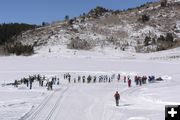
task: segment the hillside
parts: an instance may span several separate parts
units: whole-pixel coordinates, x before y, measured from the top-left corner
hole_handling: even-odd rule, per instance
[[[16,39],[26,45],[32,44],[38,50],[44,47],[49,49],[53,46],[62,46],[68,49],[80,49],[87,50],[97,48],[102,49],[108,47],[115,49],[119,49],[123,51],[142,52],[153,52],[168,49],[174,48],[180,46],[180,1],[172,1],[165,4],[165,5],[160,2],[148,3],[139,7],[122,11],[120,10],[115,11],[106,9],[101,7],[97,7],[79,17],[68,20],[61,21],[32,30],[27,31],[18,36]]]

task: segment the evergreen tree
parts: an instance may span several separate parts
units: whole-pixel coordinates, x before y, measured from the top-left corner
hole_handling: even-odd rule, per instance
[[[144,41],[144,45],[147,46],[148,46],[151,40],[151,37],[147,36],[146,36]]]
[[[165,39],[167,40],[165,41],[173,42],[174,38],[172,34],[171,33],[167,33]]]
[[[33,29],[38,26],[34,25],[25,24],[21,23],[23,24],[15,23],[11,23],[7,24],[3,23],[4,24],[0,24],[0,45],[2,45],[8,42],[12,42],[15,40],[11,38],[14,36],[17,36],[22,33],[22,32],[28,30]]]

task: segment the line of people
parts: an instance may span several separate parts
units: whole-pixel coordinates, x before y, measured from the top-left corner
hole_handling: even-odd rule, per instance
[[[44,75],[45,76],[41,76],[40,74],[36,75],[33,75],[26,78],[25,77],[19,80],[15,80],[14,83],[11,84],[14,85],[16,87],[18,87],[18,85],[25,84],[26,84],[27,87],[29,87],[29,89],[32,89],[33,84],[36,80],[38,82],[40,87],[47,87],[47,90],[51,90],[53,89],[53,85],[59,85],[60,83],[59,78],[56,77],[56,76],[48,78]]]
[[[99,82],[100,83],[105,82],[109,82],[109,83],[113,81],[115,78],[115,74],[111,75],[112,76],[108,75],[98,75],[100,76],[95,75],[91,75],[85,76],[87,75],[81,75],[83,76],[78,75],[78,77],[71,77],[73,76],[69,74],[71,73],[66,73],[64,74],[64,78],[66,81],[67,79],[69,83],[78,83],[82,82],[83,83],[94,83]]]
[[[64,75],[64,79],[69,81],[67,82],[70,83],[97,83],[95,82],[102,83],[108,83],[106,82],[110,83],[116,80],[118,81],[116,82],[120,82],[121,78],[121,75],[119,74],[115,75],[117,74],[107,75],[87,75],[89,76],[81,75],[83,76],[78,75],[78,77],[71,77],[73,76],[69,73],[65,73]],[[131,81],[130,76],[124,76],[124,83],[128,82],[128,87],[131,87],[132,79]]]
[[[128,83],[128,87],[131,87],[132,85],[132,79],[131,79],[133,76],[130,77],[130,75],[113,74],[111,75],[79,75],[75,77],[69,73],[65,73],[64,75],[64,79],[69,81],[67,82],[70,83],[93,83],[100,82],[98,83],[108,82],[110,83],[114,81],[120,82],[123,78],[124,83]],[[144,84],[146,84],[148,80],[149,83],[154,82],[160,80],[158,81],[162,81],[162,78],[160,77],[156,79],[155,80],[155,76],[148,76],[148,77],[144,75],[145,76],[136,76],[138,75],[134,76],[134,80],[135,84],[141,86]]]

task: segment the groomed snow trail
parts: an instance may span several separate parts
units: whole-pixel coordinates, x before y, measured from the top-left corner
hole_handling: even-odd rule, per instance
[[[127,88],[127,84],[119,83],[98,83],[94,84],[71,84],[68,90],[61,101],[60,105],[51,118],[51,120],[61,120],[59,119],[66,120],[120,120],[132,120],[163,120],[164,112],[164,105],[150,102],[143,98],[144,97],[140,95],[141,88],[142,89],[146,88],[146,86],[143,87],[137,86],[131,88]],[[121,97],[120,106],[116,108],[113,95],[116,90],[120,91],[121,93]]]
[[[165,103],[151,95],[156,93],[156,90],[151,89],[158,86],[163,87],[168,86],[169,82],[157,83],[149,83],[145,85],[139,86],[135,86],[133,82],[133,87],[129,88],[127,87],[127,83],[123,83],[123,81],[119,82],[115,82],[111,83],[72,83],[65,85],[58,89],[54,91],[51,95],[44,99],[44,100],[36,109],[24,116],[21,120],[164,120],[164,111]],[[115,104],[114,95],[115,91],[119,91],[121,95],[120,106],[116,107]],[[149,94],[144,92],[153,90]]]
[[[50,120],[58,107],[59,107],[61,100],[62,99],[64,94],[65,94],[69,87],[66,85],[61,86],[60,88],[58,88],[53,91],[52,92],[49,96],[46,97],[38,107],[28,113],[19,120]]]

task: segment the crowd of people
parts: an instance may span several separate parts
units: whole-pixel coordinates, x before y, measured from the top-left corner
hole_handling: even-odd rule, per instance
[[[98,75],[100,76],[96,75],[79,75],[76,77],[71,77],[73,76],[69,73],[65,73],[64,76],[64,78],[66,81],[67,79],[69,83],[94,83],[99,82],[100,83],[105,82],[109,82],[109,83],[113,81],[114,78],[115,80],[115,74],[111,75],[112,76],[108,75]]]
[[[115,81],[119,82],[121,81],[125,83],[127,83],[128,87],[131,87],[132,85],[132,78],[134,79],[135,85],[139,85],[140,86],[147,83],[147,80],[149,83],[162,80],[162,78],[160,77],[156,79],[155,80],[155,76],[132,76],[128,75],[114,74],[106,74],[86,75],[77,75],[77,73],[74,77],[74,75],[69,73],[65,73],[63,78],[61,79],[67,80],[68,83],[110,83]],[[37,81],[41,87],[46,86],[48,90],[52,90],[52,86],[55,85],[59,85],[60,83],[60,78],[56,77],[57,76],[46,77],[45,75],[41,76],[42,75],[38,74],[36,75],[29,76],[25,78],[25,77],[19,80],[15,80],[14,83],[12,83],[15,87],[19,87],[17,86],[21,84],[27,84],[25,85],[31,89],[32,89],[32,84],[35,82],[33,81]]]
[[[47,87],[47,90],[53,90],[53,85],[56,85],[54,84],[58,85],[60,84],[59,80],[60,79],[55,76],[51,77],[52,78],[48,78],[44,75],[42,76],[39,74],[35,75],[32,75],[31,77],[31,75],[27,77],[25,77],[19,80],[15,80],[14,83],[11,84],[15,86],[15,87],[19,87],[17,86],[20,85],[24,84],[28,87],[30,88],[28,89],[32,89],[33,84],[35,81],[38,82],[40,87]]]
[[[105,83],[118,82],[122,82],[126,84],[129,88],[132,87],[132,78],[134,81],[134,85],[137,86],[141,86],[145,84],[150,83],[157,81],[161,81],[163,80],[161,77],[155,78],[156,77],[152,75],[150,76],[140,76],[136,75],[134,76],[119,74],[91,74],[79,75],[75,74],[65,73],[61,79],[66,81],[70,84],[71,83]],[[42,76],[39,74],[37,75],[28,76],[27,78],[23,78],[19,80],[15,80],[12,84],[13,85],[16,87],[21,84],[25,84],[29,89],[33,89],[32,88],[34,81],[36,81],[38,82],[40,87],[47,87],[47,90],[53,90],[53,85],[60,85],[60,78],[59,78],[55,76],[47,77],[44,75]],[[116,106],[119,106],[120,94],[117,90],[114,96],[116,102]]]
[[[106,82],[110,83],[114,81],[121,82],[119,81],[124,81],[122,82],[127,83],[128,87],[131,87],[132,85],[132,79],[134,79],[135,85],[140,85],[140,86],[147,83],[147,82],[151,83],[159,80],[162,80],[162,78],[160,77],[156,79],[155,80],[155,76],[137,76],[139,75],[132,76],[128,75],[114,74],[111,75],[107,74],[103,75],[105,74],[99,75],[79,75],[74,77],[69,73],[65,73],[64,76],[64,80],[68,80],[68,83],[98,83],[96,82],[100,83],[104,83]]]

